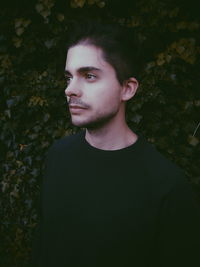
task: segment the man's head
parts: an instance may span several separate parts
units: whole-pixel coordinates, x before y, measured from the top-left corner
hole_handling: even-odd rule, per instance
[[[128,31],[119,26],[97,22],[87,23],[79,26],[69,42],[66,65],[66,73],[68,85],[65,92],[68,98],[73,124],[81,127],[92,128],[100,127],[106,123],[115,120],[120,120],[124,119],[125,113],[125,102],[132,98],[136,91],[138,84],[136,79],[137,69],[136,50],[129,40]],[[85,109],[78,109],[77,106],[84,108]]]

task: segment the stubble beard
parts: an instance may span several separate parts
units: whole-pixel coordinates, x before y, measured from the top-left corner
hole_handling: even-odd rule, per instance
[[[107,124],[117,115],[118,111],[118,109],[116,109],[111,112],[110,113],[97,115],[93,118],[89,119],[88,121],[78,122],[73,122],[73,118],[71,118],[72,124],[78,127],[85,128],[89,130],[95,130],[99,129],[103,127]]]

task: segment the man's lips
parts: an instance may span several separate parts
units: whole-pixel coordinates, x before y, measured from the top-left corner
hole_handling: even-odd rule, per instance
[[[69,108],[72,109],[87,109],[85,107],[76,105],[69,105]]]
[[[79,114],[83,112],[83,110],[87,109],[86,108],[82,106],[76,105],[69,105],[69,109],[71,114]]]

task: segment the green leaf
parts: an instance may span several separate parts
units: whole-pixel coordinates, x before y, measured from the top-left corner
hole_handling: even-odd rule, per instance
[[[9,108],[10,109],[13,105],[15,101],[13,100],[15,99],[10,99],[6,101],[8,109]]]

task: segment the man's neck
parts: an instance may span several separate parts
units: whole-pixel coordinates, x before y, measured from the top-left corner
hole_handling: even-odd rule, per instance
[[[86,140],[90,145],[99,149],[106,150],[116,150],[124,148],[133,144],[137,141],[137,135],[130,129],[126,123],[121,124],[123,125],[111,126],[107,125],[98,129],[86,129],[86,133],[85,138]]]

